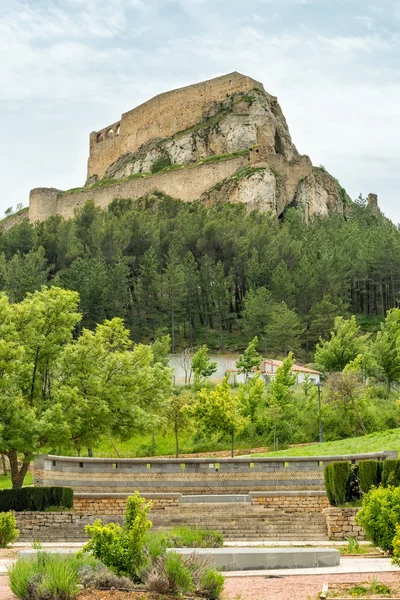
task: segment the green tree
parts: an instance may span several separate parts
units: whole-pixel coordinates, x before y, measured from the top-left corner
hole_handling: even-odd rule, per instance
[[[245,380],[247,380],[249,373],[255,369],[259,369],[262,357],[257,351],[258,342],[258,338],[256,335],[249,344],[243,354],[239,356],[239,358],[236,364],[236,368],[245,375]]]
[[[231,438],[231,456],[234,457],[235,441],[235,434],[243,426],[244,420],[241,414],[237,396],[233,394],[226,377],[223,382],[213,389],[204,388],[198,392],[195,410],[195,415],[201,428],[207,433],[217,432],[229,434]]]
[[[269,321],[265,329],[266,343],[269,351],[276,355],[287,355],[289,351],[297,350],[300,345],[300,337],[304,330],[301,325],[300,320],[296,312],[288,307],[284,301],[279,304],[275,304],[272,308]]]
[[[335,300],[328,294],[324,294],[322,300],[313,304],[313,305],[308,316],[308,340],[312,346],[315,346],[321,338],[326,340],[330,335],[331,331],[333,330],[335,318],[338,316],[345,316],[347,312],[344,304],[339,300]]]
[[[68,413],[72,438],[75,448],[90,447],[103,435],[116,436],[122,439],[127,439],[135,432],[148,427],[153,413],[157,413],[171,389],[171,370],[160,362],[156,362],[152,347],[141,344],[134,345],[121,319],[115,318],[97,326],[94,332],[84,329],[78,340],[67,345],[59,362],[59,372],[56,383],[55,396]]]
[[[372,356],[375,361],[381,376],[385,379],[386,387],[386,395],[389,396],[391,383],[400,379],[400,309],[396,308],[387,312],[386,319],[381,325],[380,330],[377,334],[375,342],[372,345]]]
[[[277,369],[276,374],[273,378],[270,384],[267,395],[267,403],[268,411],[273,420],[274,428],[274,442],[276,439],[277,423],[279,419],[287,416],[287,411],[292,393],[292,389],[296,382],[296,375],[292,373],[293,365],[296,363],[292,353],[290,353],[283,361],[281,366]]]
[[[163,274],[163,281],[164,302],[166,310],[170,317],[171,343],[171,347],[172,353],[175,353],[175,337],[177,320],[181,315],[184,296],[184,273],[180,256],[175,245],[171,245],[166,258],[166,265]]]
[[[73,329],[80,319],[77,309],[79,298],[77,293],[55,288],[45,288],[30,295],[21,303],[12,305],[4,294],[0,298],[0,453],[6,455],[10,461],[11,473],[13,487],[21,487],[31,461],[40,448],[46,445],[61,445],[70,439],[70,429],[67,421],[68,417],[62,405],[53,399],[53,369],[62,352],[64,346],[72,340]]]
[[[360,428],[363,434],[367,436],[367,430],[358,407],[358,404],[364,392],[364,387],[360,379],[362,357],[360,354],[352,361],[348,363],[341,373],[331,373],[326,383],[324,396],[328,404],[341,405],[346,419],[349,420],[349,409],[353,411],[357,419]]]
[[[195,387],[198,388],[204,384],[206,378],[209,377],[215,373],[217,369],[217,363],[211,360],[209,356],[209,351],[206,345],[202,345],[192,357],[191,368],[194,374],[194,379]]]
[[[264,400],[266,388],[265,387],[265,383],[258,372],[254,377],[250,378],[246,383],[239,386],[238,395],[240,406],[240,411],[245,418],[248,418],[251,424],[252,442],[254,445],[255,429],[255,424]]]
[[[271,292],[264,287],[260,287],[256,289],[250,289],[246,295],[244,301],[244,309],[242,314],[243,318],[243,323],[245,331],[251,335],[257,335],[259,331],[264,332],[268,324],[274,302],[273,301]]]
[[[168,424],[172,426],[174,432],[175,442],[175,455],[177,459],[179,456],[179,434],[190,426],[192,419],[193,397],[190,393],[182,393],[178,390],[175,390],[175,393],[168,398],[162,408],[163,413]]]
[[[151,247],[145,253],[140,265],[140,272],[137,281],[136,289],[137,303],[140,319],[146,323],[146,330],[150,331],[154,341],[156,337],[156,331],[160,321],[160,308],[161,280],[155,248]]]
[[[327,372],[336,372],[343,371],[347,364],[354,360],[358,355],[363,354],[370,334],[360,335],[360,328],[357,324],[354,315],[348,321],[342,317],[336,317],[334,325],[334,329],[331,334],[331,339],[326,341],[321,340],[316,349],[315,360],[320,369]]]
[[[16,302],[21,302],[27,294],[41,288],[47,281],[51,268],[47,264],[43,248],[41,246],[36,250],[31,250],[28,254],[22,255],[18,253],[13,256],[11,260],[2,263],[2,277],[4,281],[4,288],[11,301]]]

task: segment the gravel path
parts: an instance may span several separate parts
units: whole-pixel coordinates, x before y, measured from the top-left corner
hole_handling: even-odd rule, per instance
[[[378,583],[389,585],[399,581],[399,574],[392,572],[364,574],[318,575],[283,577],[272,578],[264,577],[243,577],[237,578],[231,577],[226,579],[224,591],[224,600],[315,600],[321,590],[324,583],[342,583],[361,584],[376,577]]]

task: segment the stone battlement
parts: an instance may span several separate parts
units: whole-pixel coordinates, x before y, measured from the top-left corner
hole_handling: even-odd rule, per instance
[[[88,178],[96,175],[101,179],[109,166],[123,154],[137,151],[141,146],[154,139],[166,138],[177,132],[185,130],[198,123],[202,118],[203,113],[215,102],[221,101],[236,93],[249,91],[255,88],[264,89],[261,83],[247,76],[235,72],[206,81],[160,94],[122,115],[120,120],[100,130],[90,133],[90,153],[88,163]]]

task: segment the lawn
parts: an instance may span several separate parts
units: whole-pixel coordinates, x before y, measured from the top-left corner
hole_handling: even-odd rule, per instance
[[[11,488],[12,487],[11,482],[11,477],[10,475],[4,476],[6,475],[0,475],[0,490],[3,489]],[[33,484],[33,477],[32,472],[28,472],[25,478],[24,482],[24,486],[28,486]]]
[[[319,444],[314,444],[309,446],[305,446],[263,454],[258,454],[253,456],[309,456],[332,455],[355,454],[377,452],[385,450],[396,450],[400,452],[400,428],[354,438],[348,438],[341,440]]]

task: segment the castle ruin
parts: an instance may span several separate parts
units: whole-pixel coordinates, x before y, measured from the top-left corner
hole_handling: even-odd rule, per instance
[[[314,167],[309,158],[298,153],[292,141],[287,124],[276,97],[267,93],[261,83],[249,77],[236,72],[204,82],[161,94],[126,113],[116,122],[90,134],[90,147],[86,184],[81,188],[65,191],[52,188],[35,188],[30,193],[29,220],[42,221],[55,214],[71,219],[77,209],[89,199],[104,210],[115,198],[130,198],[134,200],[159,192],[187,202],[199,200],[210,205],[217,202],[243,202],[252,210],[270,211],[280,216],[288,206],[296,206],[303,211],[306,219],[313,214],[326,215],[333,212],[343,213],[349,198],[337,181],[322,168]]]

